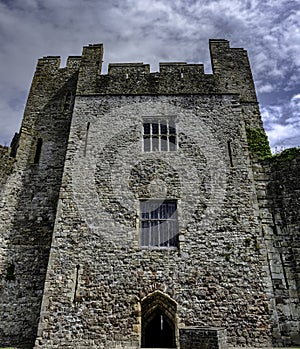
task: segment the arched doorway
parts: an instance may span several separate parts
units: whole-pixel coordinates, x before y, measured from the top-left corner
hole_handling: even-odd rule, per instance
[[[141,344],[142,348],[176,348],[176,303],[171,298],[159,291],[155,291],[142,300],[141,306],[142,314],[142,342]]]

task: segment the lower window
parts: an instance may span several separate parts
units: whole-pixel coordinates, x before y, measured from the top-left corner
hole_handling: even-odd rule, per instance
[[[140,203],[140,220],[141,224],[140,229],[140,247],[152,247],[163,248],[178,247],[178,232],[177,209],[177,200],[142,200]]]

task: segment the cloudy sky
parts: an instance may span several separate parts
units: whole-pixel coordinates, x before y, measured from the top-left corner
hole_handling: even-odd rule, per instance
[[[92,43],[104,43],[104,73],[109,62],[132,62],[137,61],[151,64],[151,71],[158,71],[158,61],[186,61],[190,63],[204,63],[207,74],[211,72],[208,45],[209,38],[228,39],[232,47],[242,47],[248,50],[264,123],[272,149],[279,149],[300,145],[300,0],[58,0],[0,0],[0,144],[9,144],[14,133],[18,131],[32,78],[38,58],[49,55],[61,56],[63,66],[68,55],[81,55],[82,46]]]

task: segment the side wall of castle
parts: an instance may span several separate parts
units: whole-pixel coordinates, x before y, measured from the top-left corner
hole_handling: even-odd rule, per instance
[[[35,340],[46,271],[57,204],[71,118],[79,65],[79,60],[75,58],[70,59],[66,68],[59,69],[59,57],[47,57],[39,60],[26,107],[18,141],[11,149],[1,148],[0,228],[1,243],[0,248],[0,346],[25,345],[31,346]]]
[[[300,344],[300,268],[299,264],[300,258],[300,185],[299,179],[300,169],[300,158],[299,153],[291,160],[284,157],[288,150],[277,158],[275,157],[271,163],[271,180],[268,186],[267,191],[268,198],[271,204],[272,229],[273,237],[272,241],[269,241],[269,257],[271,264],[271,271],[279,324],[275,331],[274,337],[280,345]]]
[[[300,246],[299,239],[300,223],[299,219],[300,209],[300,204],[299,200],[300,194],[299,182],[300,164],[299,152],[295,152],[291,155],[290,150],[289,150],[268,160],[261,161],[255,156],[252,157],[252,163],[259,207],[264,241],[264,246],[267,250],[268,262],[266,266],[266,271],[270,274],[271,280],[271,286],[269,290],[270,298],[270,316],[272,320],[272,329],[273,345],[278,346],[285,346],[299,345],[300,341],[299,335],[300,331],[299,286],[299,252]]]

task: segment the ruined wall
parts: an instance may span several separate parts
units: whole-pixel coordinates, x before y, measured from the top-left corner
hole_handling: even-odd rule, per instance
[[[50,246],[63,167],[72,112],[80,59],[76,58],[70,58],[66,68],[59,69],[59,58],[47,57],[39,60],[26,107],[20,132],[17,151],[14,158],[7,161],[13,164],[13,173],[7,177],[2,193],[0,217],[0,234],[1,238],[0,251],[1,258],[0,271],[0,346],[16,345],[20,344],[31,346],[35,340]]]
[[[300,285],[300,271],[299,267],[300,255],[300,186],[299,182],[300,164],[299,150],[293,154],[291,150],[287,150],[279,156],[274,157],[271,162],[271,174],[267,192],[271,207],[273,238],[273,243],[269,253],[271,264],[271,269],[275,298],[275,302],[278,312],[279,324],[275,331],[275,338],[280,345],[300,344],[300,329],[299,325],[300,317],[299,313]]]
[[[271,277],[271,283],[268,291],[270,295],[270,316],[272,320],[272,327],[273,345],[278,346],[284,346],[299,345],[300,341],[299,334],[299,241],[299,214],[300,210],[299,203],[299,154],[299,150],[288,149],[281,154],[261,160],[253,153],[251,159],[260,211],[260,217],[264,239],[264,244],[267,250],[268,256],[268,263],[266,267]]]

